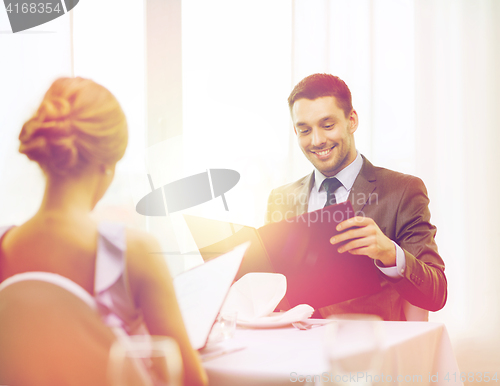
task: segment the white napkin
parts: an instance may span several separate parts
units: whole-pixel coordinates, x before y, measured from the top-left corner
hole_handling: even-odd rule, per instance
[[[296,306],[285,312],[273,313],[272,315],[260,317],[255,319],[247,325],[255,324],[256,326],[260,325],[265,326],[270,326],[274,324],[279,325],[289,324],[300,321],[304,321],[311,317],[311,316],[314,311],[312,307],[306,304],[301,304]],[[247,324],[242,321],[241,320],[241,324],[245,326]]]
[[[281,274],[255,272],[257,273],[248,273],[232,285],[225,302],[220,313],[232,312],[237,311],[237,318],[239,322],[254,322],[267,319],[273,312],[276,307],[285,295],[287,285],[285,276]],[[312,314],[314,310],[311,306],[305,305],[299,305],[284,313],[280,313],[279,320],[286,320],[290,319],[290,323],[309,318]],[[277,314],[272,317],[276,318]]]

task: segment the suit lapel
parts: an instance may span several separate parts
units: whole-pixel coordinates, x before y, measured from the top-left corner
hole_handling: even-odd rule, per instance
[[[302,180],[300,185],[295,189],[294,196],[295,201],[294,206],[297,211],[295,215],[300,215],[308,212],[308,205],[309,197],[312,185],[314,182],[314,172]]]
[[[357,177],[349,194],[349,199],[351,202],[355,213],[357,214],[362,211],[364,207],[369,200],[370,196],[376,187],[376,180],[375,171],[373,165],[362,155],[363,161],[363,165]]]
[[[376,187],[376,178],[374,166],[363,156],[363,165],[353,185],[348,198],[351,202],[355,213],[357,214],[362,211]],[[299,185],[294,189],[293,194],[294,200],[292,209],[295,209],[294,215],[307,214],[309,197],[312,186],[314,182],[314,171],[308,177],[303,178]]]

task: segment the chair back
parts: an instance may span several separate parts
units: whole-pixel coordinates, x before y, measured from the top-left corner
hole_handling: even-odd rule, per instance
[[[182,378],[183,374],[182,359],[179,347],[177,343],[173,338],[166,336],[135,335],[123,337],[117,340],[110,349],[109,373],[113,386],[134,386],[139,384],[145,386],[165,385],[166,386],[182,386]]]
[[[428,321],[429,317],[429,311],[418,307],[413,305],[407,301],[403,299],[403,310],[407,321]]]
[[[110,347],[116,339],[115,335],[101,320],[92,297],[82,288],[70,280],[58,275],[42,272],[30,272],[13,276],[0,284],[0,385],[35,385],[39,386],[68,385],[72,386],[109,385],[107,377],[107,366]]]
[[[26,385],[49,386],[57,385],[74,386],[123,386],[114,383],[110,373],[110,364],[115,363],[124,354],[123,349],[140,339],[144,341],[157,339],[149,336],[129,337],[124,331],[113,330],[104,324],[97,310],[97,305],[93,297],[80,286],[69,279],[56,274],[45,272],[27,272],[12,276],[0,284],[0,385]],[[165,353],[169,382],[169,386],[182,386],[182,362],[179,347],[173,338],[161,337],[161,348]],[[134,365],[127,371],[127,380],[133,386],[148,386],[152,385],[148,367],[141,362],[135,361]]]

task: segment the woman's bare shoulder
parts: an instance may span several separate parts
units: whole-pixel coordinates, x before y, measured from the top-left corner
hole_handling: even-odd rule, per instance
[[[168,268],[163,256],[160,244],[154,236],[146,232],[135,229],[126,228],[127,251],[126,254],[128,267],[131,279],[136,285],[140,282],[159,276],[163,277],[168,274]]]
[[[146,306],[148,300],[155,291],[160,287],[171,281],[170,275],[165,261],[162,254],[160,245],[154,236],[146,232],[134,229],[126,228],[126,239],[127,249],[126,254],[127,268],[129,284],[136,306],[142,309]],[[146,320],[147,325],[149,320]]]
[[[142,253],[161,252],[160,244],[154,236],[147,232],[135,229],[127,228],[126,229],[127,251],[134,253]]]

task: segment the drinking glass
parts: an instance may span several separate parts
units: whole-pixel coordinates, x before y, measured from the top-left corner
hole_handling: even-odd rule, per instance
[[[177,343],[173,338],[162,336],[136,335],[138,336],[122,337],[111,346],[108,370],[111,383],[112,386],[182,386],[182,360],[179,348]]]
[[[326,336],[326,354],[328,359],[330,384],[339,385],[371,386],[375,383],[380,375],[382,360],[383,323],[377,316],[359,315],[345,315],[333,317],[335,321],[327,325]]]
[[[215,343],[230,339],[233,337],[236,329],[237,319],[237,311],[229,311],[227,312],[223,312],[218,315],[217,319],[212,328],[209,338],[209,343]]]

